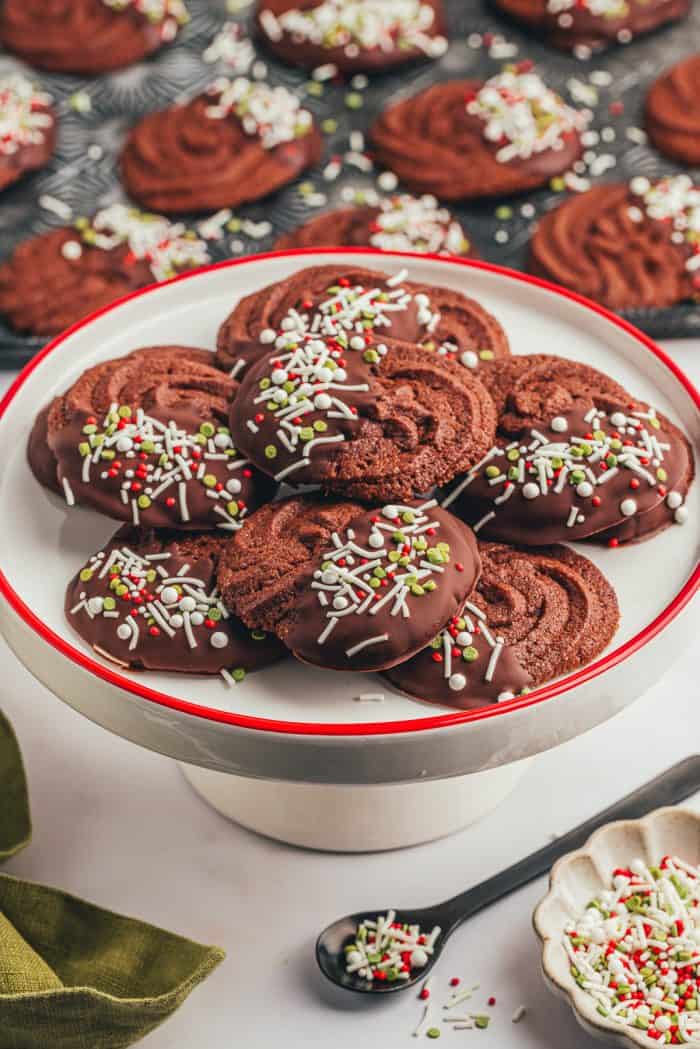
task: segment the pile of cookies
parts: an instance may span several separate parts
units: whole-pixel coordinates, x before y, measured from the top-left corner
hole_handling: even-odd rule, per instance
[[[323,127],[312,111],[313,91],[267,83],[267,69],[235,22],[232,34],[216,45],[231,54],[231,73],[144,117],[127,129],[119,149],[118,166],[122,189],[133,203],[116,203],[20,244],[0,268],[0,313],[17,332],[49,336],[127,292],[209,262],[208,242],[194,216],[261,201],[309,172],[343,167],[337,156],[323,159]],[[350,149],[360,170],[383,170],[377,182],[388,189],[364,202],[323,212],[275,240],[275,248],[351,245],[473,256],[472,236],[450,212],[445,203],[510,198],[585,169],[591,146],[590,109],[566,102],[528,61],[519,61],[483,79],[456,77],[390,104],[352,138],[361,142]],[[530,271],[575,289],[614,308],[663,307],[697,298],[700,260],[700,192],[687,174],[651,181],[641,174],[628,184],[607,182],[575,195],[545,216],[531,239]],[[311,74],[311,86],[374,75],[412,62],[438,60],[451,45],[444,0],[255,0],[249,24],[261,51]],[[35,69],[93,77],[129,66],[179,39],[189,17],[185,0],[76,0],[47,4],[41,0],[6,0],[0,12],[0,44]],[[552,46],[586,57],[687,16],[690,0],[496,0],[502,15],[522,23]],[[0,78],[0,190],[48,163],[54,151],[59,114],[49,95],[23,73]],[[696,86],[700,56],[692,55],[659,78],[648,95],[647,132],[655,148],[683,165],[697,164],[700,115]],[[237,50],[246,44],[245,75],[235,75]],[[190,214],[192,228],[178,218]]]
[[[174,345],[142,348],[90,368],[37,416],[28,446],[29,463],[36,478],[72,506],[80,504],[123,523],[111,541],[90,556],[66,590],[66,616],[73,627],[99,654],[127,668],[222,674],[229,684],[289,654],[315,667],[364,673],[374,671],[407,695],[468,709],[511,698],[594,659],[613,638],[620,618],[615,592],[598,567],[563,543],[570,539],[620,546],[686,521],[685,499],[695,471],[688,441],[675,425],[609,377],[581,363],[549,355],[511,356],[506,334],[495,316],[460,292],[358,267],[312,266],[240,300],[220,326],[216,351]]]

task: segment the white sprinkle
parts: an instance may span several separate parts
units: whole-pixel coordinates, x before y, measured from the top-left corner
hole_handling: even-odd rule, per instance
[[[383,634],[370,638],[369,638],[346,650],[346,657],[351,658],[367,647],[389,640],[389,634]]]

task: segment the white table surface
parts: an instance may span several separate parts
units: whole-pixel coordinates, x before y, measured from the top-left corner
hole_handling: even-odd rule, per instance
[[[264,840],[224,820],[196,797],[173,762],[114,737],[67,708],[37,683],[0,641],[0,704],[16,727],[28,769],[34,824],[34,844],[5,868],[9,873],[61,887],[103,905],[226,949],[229,957],[170,1022],[143,1041],[144,1049],[264,1049],[313,1047],[398,1049],[419,1044],[410,1034],[420,1015],[419,1004],[410,992],[390,1002],[367,1002],[331,988],[315,971],[312,949],[316,931],[342,913],[389,904],[424,905],[455,894],[520,858],[700,747],[700,691],[696,652],[688,652],[644,698],[606,725],[536,759],[516,793],[485,821],[448,839],[405,851],[365,856],[318,855]],[[453,974],[482,987],[468,1007],[479,1012],[492,993],[497,999],[488,1031],[443,1031],[444,1047],[475,1042],[487,1049],[587,1049],[596,1044],[578,1028],[568,1008],[545,989],[539,973],[538,945],[531,928],[531,910],[546,888],[544,878],[473,919],[453,936],[433,980],[437,1013]],[[700,383],[700,340],[665,343],[665,347],[696,383]],[[512,1012],[523,1003],[528,1015],[516,1026],[511,1023]],[[13,376],[0,372],[0,393]]]

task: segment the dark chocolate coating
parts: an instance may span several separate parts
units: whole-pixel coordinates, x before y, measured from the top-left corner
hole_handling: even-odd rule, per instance
[[[616,402],[597,395],[590,400],[575,399],[573,405],[550,413],[549,421],[523,428],[514,442],[500,437],[498,449],[475,473],[456,501],[455,510],[478,531],[480,537],[527,545],[590,539],[599,542],[628,542],[646,538],[679,520],[674,500],[684,500],[694,474],[692,451],[683,433],[661,414],[645,420],[650,407],[640,402]],[[594,420],[588,416],[594,403],[598,413]],[[549,464],[544,474],[540,474],[538,463]],[[648,443],[660,442],[661,454]]]
[[[35,67],[55,72],[95,75],[127,66],[139,61],[158,49],[166,38],[171,39],[177,24],[171,17],[155,22],[129,4],[123,11],[116,10],[101,0],[5,0],[0,17],[0,41],[4,47]]]
[[[356,55],[351,47],[349,54],[344,46],[327,46],[309,39],[300,39],[288,31],[283,31],[279,39],[274,39],[264,31],[264,21],[260,17],[262,11],[268,11],[277,17],[292,9],[303,11],[319,6],[324,0],[258,0],[255,20],[258,33],[270,51],[287,63],[304,68],[311,69],[328,64],[335,65],[341,73],[351,75],[358,72],[376,72],[388,69],[427,57],[425,48],[407,46],[394,40],[394,46],[365,48],[351,42],[357,50]],[[433,22],[423,35],[430,37],[445,36],[446,28],[442,0],[422,0],[422,5],[433,10],[434,15]]]
[[[47,436],[49,449],[56,458],[59,484],[66,495],[109,516],[151,527],[195,529],[205,527],[235,530],[246,513],[271,496],[275,486],[257,472],[233,446],[226,427],[228,412],[237,384],[212,366],[213,355],[207,350],[172,346],[146,348],[88,369],[66,393],[55,399],[49,409]],[[186,436],[171,437],[172,451],[158,451],[164,440],[158,426],[167,428],[171,422]],[[137,421],[139,409],[153,422],[155,437],[151,437]],[[88,450],[92,459],[100,449],[108,454],[90,462],[87,480],[83,472]],[[113,405],[120,406],[129,418],[107,419]],[[163,488],[170,474],[172,483]]]
[[[700,165],[700,54],[694,54],[678,63],[663,73],[653,84],[646,99],[646,116],[645,125],[651,141],[660,152],[683,164],[695,166]]]
[[[496,159],[500,144],[487,141],[484,135],[484,120],[467,112],[466,100],[484,85],[481,81],[455,80],[434,85],[412,97],[389,106],[372,126],[370,136],[377,161],[397,174],[403,183],[414,192],[429,193],[447,201],[508,195],[534,189],[569,169],[582,153],[579,132],[573,131],[564,140],[563,149],[545,149],[528,157],[502,162]]]
[[[697,297],[698,292],[686,264],[692,250],[688,242],[674,243],[669,223],[651,218],[625,182],[595,186],[583,193],[570,197],[540,220],[531,241],[528,268],[532,273],[570,288],[615,310],[641,308],[664,308]]]
[[[131,131],[121,155],[121,166],[123,181],[130,195],[151,210],[167,214],[232,207],[262,198],[284,186],[320,159],[322,147],[320,132],[314,123],[308,133],[269,149],[264,147],[258,135],[247,134],[234,114],[219,119],[207,115],[208,108],[215,106],[220,96],[216,91],[200,94],[186,104],[148,114]]]
[[[326,668],[365,671],[389,667],[420,650],[461,607],[477,581],[481,565],[473,533],[453,516],[429,504],[362,510],[349,503],[325,503],[309,497],[297,497],[264,507],[250,519],[227,549],[218,573],[221,592],[244,622],[255,621],[276,633],[300,660]],[[346,572],[354,573],[346,586]]]
[[[377,336],[387,344],[393,339],[435,347],[448,342],[458,347],[457,359],[470,350],[478,359],[470,365],[470,371],[477,367],[479,377],[488,384],[494,360],[508,356],[510,351],[506,335],[498,320],[474,300],[453,289],[407,281],[390,287],[388,274],[359,267],[324,265],[301,270],[285,280],[266,287],[243,298],[222,324],[217,337],[217,363],[224,369],[234,369],[239,379],[244,369],[270,353],[270,346],[260,341],[261,332],[266,329],[279,332],[282,321],[292,309],[307,313],[311,324],[324,303],[335,296],[328,291],[340,280],[368,289],[376,289],[382,293],[400,288],[407,294],[407,308],[389,314],[390,324],[377,329]],[[435,330],[420,322],[416,295],[427,295],[432,310],[441,316]]]
[[[548,43],[563,50],[572,50],[578,47],[585,47],[594,51],[601,50],[618,42],[620,33],[630,34],[629,39],[652,31],[670,22],[685,17],[690,10],[690,0],[625,0],[627,9],[618,16],[595,15],[580,4],[576,4],[568,11],[562,13],[570,16],[571,22],[567,18],[562,25],[561,16],[548,11],[547,0],[494,0],[496,6],[509,15],[543,33]]]
[[[57,476],[57,464],[56,459],[48,444],[48,417],[51,406],[51,401],[36,416],[27,445],[27,461],[33,474],[41,485],[63,495],[63,490]]]
[[[67,620],[97,653],[127,668],[196,674],[216,674],[224,670],[256,670],[284,658],[287,650],[273,635],[244,627],[224,606],[216,590],[216,568],[228,539],[212,533],[179,533],[124,526],[76,575],[67,588],[65,606]],[[183,598],[203,621],[190,622],[193,645],[189,643],[184,624],[172,616],[184,618]],[[120,637],[118,631],[135,622],[139,634],[134,642],[131,635]],[[114,552],[121,552],[110,570],[104,570]],[[110,608],[103,607],[106,598]]]
[[[386,673],[386,678],[408,695],[464,709],[475,709],[512,697],[524,689],[537,686],[592,661],[607,647],[619,626],[619,610],[615,592],[598,568],[590,560],[562,545],[525,549],[490,543],[479,543],[483,572],[461,615],[468,620],[463,628],[450,624],[452,671],[468,679],[462,688],[450,687],[450,679],[445,676],[445,647],[429,648]],[[504,646],[495,663],[491,682],[484,679],[498,638]],[[436,662],[433,656],[437,650],[444,657]],[[466,629],[471,641],[460,632]]]
[[[373,364],[362,350],[332,350],[329,363],[343,362],[333,373],[312,363],[319,356],[313,348],[300,349],[287,363],[274,352],[247,372],[234,402],[230,423],[235,442],[253,463],[276,479],[294,485],[320,485],[325,491],[370,502],[411,498],[451,479],[467,464],[477,462],[491,444],[495,430],[495,408],[484,386],[465,369],[419,348],[394,341]],[[281,419],[280,414],[289,408],[261,398],[261,382],[270,383],[269,394],[275,393],[275,376],[296,376],[287,384],[299,390],[305,384],[316,392],[306,398],[299,394],[300,414]],[[278,436],[283,425],[287,439]]]

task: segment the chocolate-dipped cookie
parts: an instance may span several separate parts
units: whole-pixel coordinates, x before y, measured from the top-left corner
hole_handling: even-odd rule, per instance
[[[56,115],[52,106],[52,97],[38,88],[31,80],[19,73],[10,73],[0,78],[0,191],[19,180],[24,174],[44,167],[54,152],[56,137]]]
[[[5,0],[0,15],[0,41],[4,47],[35,67],[55,72],[95,75],[124,67],[141,60],[165,43],[172,41],[189,17],[183,0]]]
[[[224,598],[245,623],[254,622],[277,634],[298,659],[330,669],[365,671],[387,668],[419,651],[460,609],[476,583],[481,568],[476,543],[469,529],[431,502],[364,510],[347,503],[323,504],[304,496],[269,505],[250,517],[234,543],[227,546],[219,568],[219,585]]]
[[[417,59],[439,57],[447,51],[446,28],[442,0],[258,0],[256,22],[260,36],[272,52],[288,63],[310,69],[324,65],[334,65],[341,73],[374,72],[389,69]]]
[[[652,182],[640,175],[629,182],[596,186],[567,200],[541,219],[531,241],[529,268],[533,273],[575,290],[613,309],[627,309],[671,306],[685,300],[697,298],[700,279],[700,191],[685,174]]]
[[[686,165],[700,165],[700,53],[686,58],[662,74],[653,84],[646,99],[645,124],[651,142],[662,153]]]
[[[485,387],[465,368],[410,344],[393,340],[390,345],[354,336],[344,348],[335,340],[308,334],[284,351],[275,351],[246,372],[229,417],[234,442],[251,461],[275,480],[294,485],[317,485],[328,492],[369,502],[410,499],[456,476],[466,464],[478,461],[494,439],[496,417],[493,403]]]
[[[612,45],[628,43],[635,37],[654,30],[668,23],[686,16],[690,8],[690,0],[493,0],[502,11],[542,33],[551,45],[564,50],[574,51],[582,58]]]
[[[65,602],[66,617],[74,629],[99,654],[125,668],[199,674],[222,674],[229,685],[242,680],[247,672],[269,665],[284,657],[287,650],[274,635],[246,627],[232,615],[221,598],[216,583],[216,570],[227,540],[216,533],[178,533],[122,526],[105,547],[91,557],[68,585]]]
[[[83,504],[110,516],[137,525],[164,528],[238,530],[245,515],[270,496],[275,487],[235,449],[228,425],[228,416],[237,383],[215,368],[210,351],[178,346],[147,347],[92,367],[50,405],[47,421],[47,447],[56,462],[57,478],[68,505]],[[30,439],[30,463],[37,461],[37,449],[31,445],[38,438],[35,430]],[[34,470],[39,477],[50,475],[47,461]]]
[[[222,78],[190,102],[146,115],[130,133],[121,156],[122,177],[129,194],[150,209],[167,214],[230,207],[260,199],[294,180],[304,170],[318,161],[321,153],[321,137],[310,112],[300,106],[298,98],[285,87],[272,87],[240,77],[233,80]]]
[[[428,195],[418,198],[404,194],[379,199],[378,203],[341,208],[319,215],[277,239],[274,249],[281,250],[326,246],[369,246],[389,251],[404,251],[461,256],[474,256],[473,246],[460,223],[447,209],[440,207],[436,199]]]
[[[389,106],[372,126],[370,136],[377,161],[395,173],[413,192],[428,193],[446,201],[506,195],[534,189],[569,169],[582,153],[580,134],[588,122],[585,113],[569,106],[541,80],[538,74],[523,66],[508,69],[484,82],[472,80],[457,80],[436,84],[412,97]]]
[[[120,204],[115,204],[97,213],[92,220],[79,219],[74,226],[50,231],[22,242],[0,268],[0,312],[15,330],[38,335],[53,335],[133,290],[170,278],[180,272],[203,265],[210,261],[206,244],[183,226]]]
[[[588,539],[612,545],[647,538],[673,523],[683,524],[686,519],[685,496],[695,473],[690,444],[678,428],[651,407],[628,397],[611,397],[593,386],[596,373],[584,365],[548,357],[517,379],[499,415],[499,438],[485,458],[454,487],[443,501],[471,523],[479,536],[527,545]]]
[[[508,699],[587,663],[600,654],[613,638],[619,623],[619,610],[615,592],[596,565],[564,546],[523,549],[497,544],[479,543],[482,572],[476,588],[459,615],[418,656],[385,672],[389,681],[412,696],[464,709],[474,709]]]
[[[477,302],[452,289],[406,281],[404,272],[393,276],[359,267],[327,265],[301,270],[286,279],[242,298],[221,326],[217,340],[217,364],[239,378],[246,368],[270,353],[272,349],[284,350],[295,344],[300,337],[317,333],[324,338],[334,338],[343,349],[354,339],[357,347],[361,337],[369,347],[374,339],[388,344],[394,339],[417,344],[459,364],[488,380],[485,374],[493,371],[493,362],[510,354],[507,338],[499,322]]]

